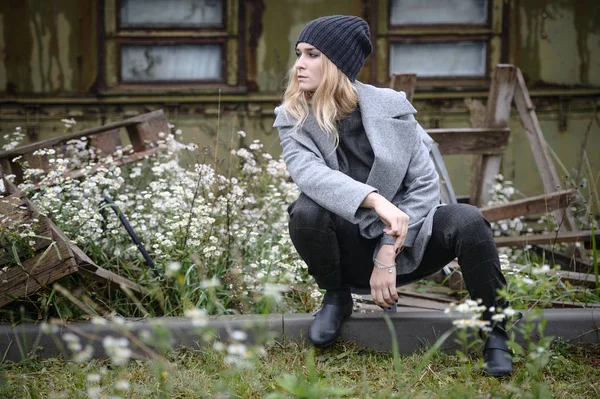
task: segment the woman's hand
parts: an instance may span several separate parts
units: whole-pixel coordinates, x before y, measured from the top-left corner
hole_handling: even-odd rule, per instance
[[[373,192],[367,196],[361,205],[367,207],[374,209],[380,218],[387,227],[384,228],[384,232],[389,235],[394,237],[396,240],[394,247],[394,251],[397,255],[402,250],[408,231],[409,216],[398,208],[384,197],[379,194]]]
[[[398,297],[396,286],[395,252],[392,245],[383,245],[378,253],[376,258],[379,263],[385,265],[393,265],[391,274],[388,269],[389,268],[381,269],[374,267],[372,273],[370,280],[371,294],[373,301],[378,305],[382,307],[387,307],[395,303]]]

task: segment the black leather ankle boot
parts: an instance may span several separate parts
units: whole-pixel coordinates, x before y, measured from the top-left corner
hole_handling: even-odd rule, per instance
[[[352,314],[352,308],[353,304],[350,292],[350,289],[342,289],[338,290],[327,290],[324,296],[322,308],[316,314],[309,331],[309,338],[312,344],[316,347],[323,348],[329,346],[334,343],[341,329],[342,324],[345,319]]]
[[[512,372],[512,353],[507,344],[508,336],[505,330],[502,326],[495,326],[492,330],[484,346],[483,355],[486,366],[487,373],[497,378],[500,378],[510,376]]]

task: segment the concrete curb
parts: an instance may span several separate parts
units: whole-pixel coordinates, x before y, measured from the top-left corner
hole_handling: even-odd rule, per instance
[[[185,318],[155,318],[128,322],[121,325],[114,324],[96,325],[88,322],[74,323],[64,326],[56,326],[53,332],[44,334],[38,324],[26,324],[13,327],[0,324],[0,355],[3,361],[17,362],[33,354],[41,359],[60,356],[71,357],[61,336],[68,331],[79,336],[82,347],[92,345],[94,357],[105,357],[102,341],[105,336],[123,337],[143,343],[144,331],[152,332],[153,337],[165,338],[156,341],[168,342],[170,348],[182,346],[196,348],[206,345],[201,329]],[[311,314],[272,314],[210,317],[208,326],[221,340],[228,341],[232,331],[241,330],[248,334],[247,342],[253,343],[271,339],[284,342],[308,343],[306,335],[313,318]],[[400,354],[408,354],[432,344],[445,332],[451,328],[453,319],[441,312],[406,312],[400,311],[390,317],[397,339]],[[600,344],[600,309],[553,309],[542,311],[546,322],[545,336],[552,336],[573,344]],[[390,350],[392,346],[391,334],[382,313],[361,314],[357,312],[345,322],[341,334],[341,339],[353,342],[362,347],[380,351]],[[453,339],[447,339],[442,349],[453,349]],[[141,352],[133,342],[133,353]],[[161,348],[154,345],[154,350],[160,352]],[[525,338],[521,336],[518,341],[524,342]]]

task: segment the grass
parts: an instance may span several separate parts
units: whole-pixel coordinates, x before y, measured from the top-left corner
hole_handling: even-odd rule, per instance
[[[340,342],[330,349],[313,351],[311,347],[294,344],[283,345],[274,344],[250,369],[239,369],[224,363],[222,354],[211,349],[201,350],[182,349],[170,352],[163,363],[137,360],[120,367],[112,367],[108,361],[95,360],[82,364],[69,363],[59,359],[25,361],[19,364],[4,364],[1,369],[5,380],[2,398],[86,397],[89,384],[85,375],[100,374],[102,393],[110,396],[117,380],[129,380],[130,387],[126,394],[127,399],[156,397],[173,398],[223,397],[244,398],[258,398],[281,394],[285,397],[329,397],[322,392],[336,392],[332,388],[346,388],[343,397],[377,398],[396,397],[448,398],[457,397],[524,397],[531,393],[530,380],[514,387],[514,378],[501,381],[483,375],[474,368],[465,368],[456,355],[436,353],[418,376],[413,374],[423,359],[424,353],[400,357],[400,367],[398,379],[394,372],[393,355],[362,349],[346,342]],[[548,387],[552,397],[587,398],[600,396],[600,347],[577,347],[559,343],[553,347],[550,362],[542,373],[542,382]],[[302,384],[313,389],[312,393],[294,396],[282,391],[280,383],[288,387],[291,380],[300,394]],[[515,375],[524,368],[524,359],[516,358]],[[282,378],[288,372],[290,376]]]

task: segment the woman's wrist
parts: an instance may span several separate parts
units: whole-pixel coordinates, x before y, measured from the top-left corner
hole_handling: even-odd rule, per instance
[[[392,245],[391,245],[386,244],[382,245],[378,253],[376,258],[381,262],[386,263],[394,263],[397,255],[396,254],[394,250],[394,246]]]
[[[370,192],[365,198],[361,204],[361,207],[372,209],[375,209],[379,203],[383,200],[385,200],[385,197],[381,196],[379,193],[375,192]]]
[[[388,270],[386,271],[390,274],[394,274],[395,270],[396,267],[395,262],[391,263],[384,263],[380,261],[377,259],[375,259],[374,264],[374,268],[377,269]]]

